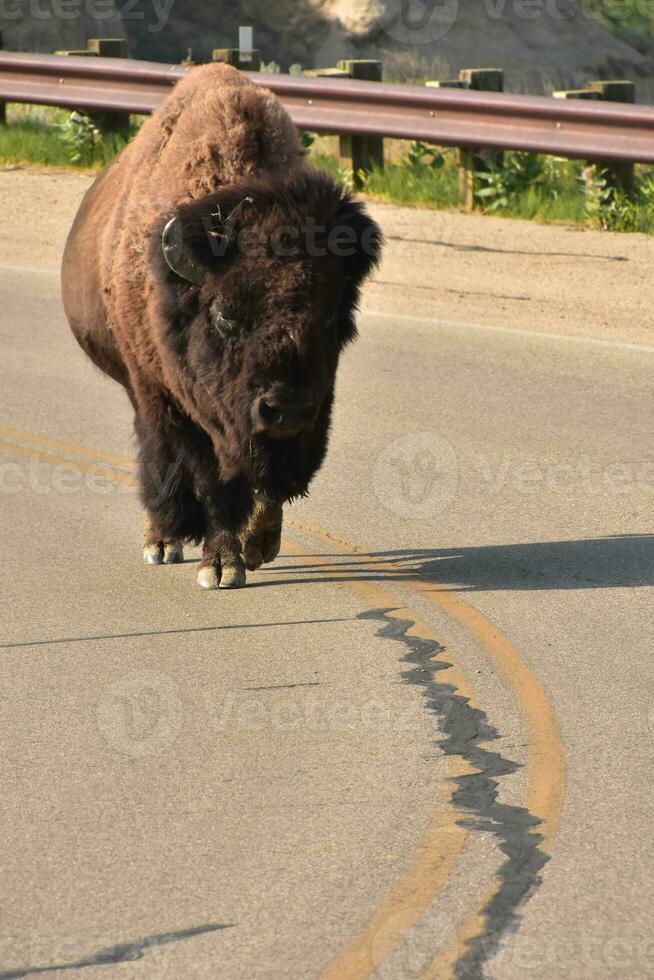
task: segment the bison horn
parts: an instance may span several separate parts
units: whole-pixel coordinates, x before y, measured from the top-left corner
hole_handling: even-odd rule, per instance
[[[191,283],[200,286],[204,280],[204,272],[189,253],[184,244],[182,227],[179,215],[175,215],[165,226],[162,236],[162,249],[165,260],[169,268],[177,275]]]

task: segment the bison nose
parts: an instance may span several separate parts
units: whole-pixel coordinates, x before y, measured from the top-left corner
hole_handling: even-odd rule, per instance
[[[315,403],[308,400],[297,401],[282,400],[270,395],[263,395],[256,400],[253,407],[253,417],[256,431],[274,438],[288,438],[311,426],[315,419]]]

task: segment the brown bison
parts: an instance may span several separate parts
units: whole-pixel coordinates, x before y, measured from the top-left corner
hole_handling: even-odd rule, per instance
[[[135,411],[141,498],[147,515],[143,558],[150,564],[181,562],[183,541],[204,542],[198,582],[204,588],[243,586],[246,572],[274,559],[279,551],[283,503],[304,494],[325,456],[339,354],[356,333],[355,315],[360,285],[379,257],[380,230],[347,191],[308,165],[294,125],[276,98],[229,67],[215,64],[193,70],[176,87],[127,148],[102,172],[85,196],[67,240],[62,271],[64,306],[74,335],[93,362],[126,389]]]

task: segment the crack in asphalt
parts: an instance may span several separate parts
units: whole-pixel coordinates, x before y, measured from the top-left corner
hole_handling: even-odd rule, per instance
[[[497,729],[490,725],[484,712],[471,706],[453,684],[438,682],[438,673],[452,665],[436,658],[446,650],[436,641],[408,635],[408,630],[415,625],[413,620],[390,617],[391,608],[370,610],[359,614],[358,618],[383,623],[377,635],[403,644],[407,651],[402,661],[412,666],[402,674],[404,681],[421,687],[429,709],[437,716],[439,732],[444,736],[437,744],[446,755],[462,757],[477,771],[471,774],[452,778],[455,788],[451,800],[455,808],[470,815],[457,823],[472,831],[493,834],[506,860],[495,872],[500,884],[481,911],[484,922],[483,931],[468,940],[453,969],[453,976],[459,980],[481,980],[485,964],[499,949],[503,935],[517,930],[520,920],[519,909],[541,883],[540,871],[550,858],[539,849],[543,838],[537,830],[541,820],[524,807],[506,805],[498,801],[499,778],[517,771],[521,767],[498,752],[490,751],[481,744],[502,738]]]
[[[37,974],[58,971],[78,969],[89,967],[113,965],[141,959],[147,951],[153,948],[211,932],[233,928],[235,923],[216,924],[211,923],[182,930],[154,935],[109,947],[71,962],[50,965],[32,966],[0,972],[0,980],[15,980]]]

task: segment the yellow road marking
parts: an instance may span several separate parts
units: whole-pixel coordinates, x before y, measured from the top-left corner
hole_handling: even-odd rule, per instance
[[[37,461],[60,465],[64,464],[91,475],[101,477],[110,481],[130,487],[136,487],[136,479],[129,473],[109,468],[108,464],[88,463],[61,455],[42,451],[36,448],[0,441],[0,449],[12,453],[26,456]]]
[[[456,822],[463,815],[453,808],[450,791],[445,786],[439,794],[434,814],[419,846],[402,878],[392,886],[366,926],[321,974],[321,980],[357,980],[368,976],[397,946],[406,932],[414,925],[433,902],[450,875],[462,851],[468,832]],[[349,580],[351,571],[344,568],[342,583],[373,608],[393,608],[390,617],[413,621],[407,635],[438,641],[431,629],[406,607],[398,608],[398,598],[386,589],[374,583]],[[447,681],[456,687],[458,693],[472,701],[473,695],[467,680],[453,661],[451,666],[439,672],[439,677],[446,675]],[[445,756],[451,779],[470,773],[470,766],[461,758]],[[306,551],[284,538],[284,550],[298,555]],[[309,567],[322,565],[324,560],[303,557],[303,564]],[[449,662],[456,660],[448,649],[437,654]],[[330,564],[330,575],[339,575],[338,564]]]
[[[53,437],[40,436],[21,430],[0,425],[0,436],[4,438],[37,445],[49,449],[56,449],[71,453],[80,457],[92,459],[96,462],[105,462],[117,466],[122,469],[133,470],[135,464],[134,460],[111,453],[99,451],[69,443]]]
[[[391,561],[381,562],[340,538],[304,521],[292,518],[286,522],[313,538],[358,557],[369,567],[390,575],[424,596],[462,624],[491,656],[520,705],[528,731],[529,777],[524,806],[542,821],[543,851],[551,850],[561,813],[564,787],[564,755],[557,718],[542,686],[525,665],[516,649],[483,615],[452,592],[408,577],[405,569]],[[442,887],[463,846],[465,833],[454,821],[455,812],[450,805],[439,823],[440,813],[430,827],[426,840],[435,826],[435,872],[427,874],[425,860],[433,851],[420,850],[407,873],[393,888],[366,928],[327,969],[323,976],[329,980],[353,980],[369,976],[376,963],[388,955]],[[500,885],[493,885],[476,904],[476,909],[466,920],[455,938],[436,958],[423,976],[432,979],[448,978],[465,941],[483,929],[482,910]],[[0,428],[0,434],[109,462],[112,455],[15,430]],[[376,607],[397,607],[397,599],[389,592],[374,583],[343,581],[347,586]],[[86,471],[93,470],[92,466],[52,454],[0,442],[0,448],[33,456],[47,462],[65,462]],[[95,467],[99,474],[133,487],[136,482],[130,475]],[[385,922],[397,921],[397,912],[406,910],[409,901],[412,910],[400,929],[391,927],[384,935]],[[454,665],[448,674],[464,696],[468,688]],[[457,854],[453,858],[443,843],[448,835],[444,828],[454,829],[451,842]],[[414,630],[423,631],[432,639],[434,635],[410,613]],[[131,467],[133,461],[113,456],[120,466]],[[397,610],[400,616],[408,610]]]
[[[547,854],[552,848],[563,804],[565,771],[564,751],[557,717],[543,687],[526,666],[515,647],[483,615],[452,592],[429,583],[409,578],[405,569],[391,561],[377,561],[338,536],[326,532],[303,520],[291,518],[289,523],[311,537],[358,557],[370,568],[395,576],[407,587],[423,595],[462,624],[491,656],[520,705],[528,732],[528,783],[523,806],[542,821],[539,831],[544,838],[540,848]],[[475,911],[468,916],[454,938],[436,958],[422,976],[423,980],[448,980],[467,940],[481,933],[484,927],[483,910],[501,885],[495,882],[477,902]],[[343,969],[349,968],[349,963],[340,957],[335,961]],[[340,975],[364,977],[364,973],[345,973]]]

